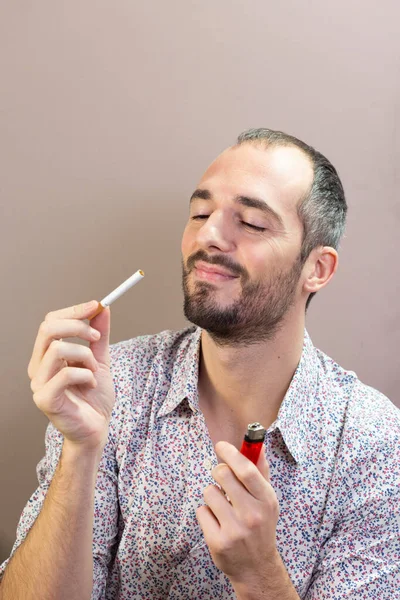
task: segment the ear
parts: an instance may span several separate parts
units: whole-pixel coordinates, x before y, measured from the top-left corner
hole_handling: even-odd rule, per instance
[[[338,253],[333,247],[324,247],[320,246],[311,252],[306,262],[304,270],[306,277],[303,284],[303,290],[309,293],[317,292],[328,284],[336,271],[338,266]]]

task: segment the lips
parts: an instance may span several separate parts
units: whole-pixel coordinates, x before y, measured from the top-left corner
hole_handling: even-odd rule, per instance
[[[222,280],[233,279],[239,277],[230,272],[216,265],[212,265],[207,263],[199,262],[195,264],[195,270],[197,275],[201,277],[209,279]]]

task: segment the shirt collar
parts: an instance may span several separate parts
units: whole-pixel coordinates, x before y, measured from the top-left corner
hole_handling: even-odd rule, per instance
[[[200,347],[201,328],[197,327],[192,327],[183,331],[183,339],[178,347],[174,362],[170,386],[167,395],[158,412],[156,417],[161,417],[166,415],[172,411],[185,399],[187,399],[190,407],[194,412],[199,411],[197,386],[198,384],[198,371]]]
[[[300,360],[280,408],[276,421],[270,428],[278,428],[289,451],[296,462],[301,463],[305,461],[309,455],[310,449],[309,427],[314,418],[314,407],[319,376],[318,359],[317,352],[306,329],[305,329],[302,353]]]
[[[313,415],[313,401],[318,381],[318,362],[316,350],[307,331],[305,329],[302,353],[300,360],[280,408],[277,418],[270,430],[278,428],[289,451],[295,461],[301,463],[306,459],[309,453],[309,437],[308,428]],[[197,386],[198,382],[198,369],[200,348],[201,328],[193,327],[185,330],[177,350],[169,389],[167,395],[158,412],[157,417],[165,416],[176,408],[185,398],[188,402],[193,412],[199,411]]]

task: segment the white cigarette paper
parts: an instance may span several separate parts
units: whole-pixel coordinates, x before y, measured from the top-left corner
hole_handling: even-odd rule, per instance
[[[130,277],[109,294],[99,303],[105,308],[110,305],[121,296],[128,290],[144,278],[144,273],[142,270],[138,270]]]

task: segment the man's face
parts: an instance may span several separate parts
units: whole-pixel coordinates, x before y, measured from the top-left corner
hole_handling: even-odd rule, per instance
[[[182,238],[182,254],[184,305],[185,316],[192,322],[207,330],[219,344],[242,343],[246,344],[272,338],[280,326],[287,311],[299,299],[301,292],[299,281],[302,269],[300,258],[302,227],[296,208],[299,201],[308,191],[314,178],[311,162],[297,147],[278,147],[266,149],[246,143],[226,150],[208,167],[191,198],[189,219]]]

